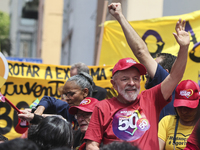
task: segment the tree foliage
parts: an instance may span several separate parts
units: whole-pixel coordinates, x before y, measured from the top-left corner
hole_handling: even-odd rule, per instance
[[[9,29],[10,25],[8,24],[10,24],[9,15],[0,11],[0,51],[4,52],[2,53],[6,52],[9,56],[10,55],[10,51],[11,47],[9,36]]]

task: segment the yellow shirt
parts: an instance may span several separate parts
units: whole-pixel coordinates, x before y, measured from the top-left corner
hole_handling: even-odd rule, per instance
[[[173,150],[173,143],[174,133],[176,122],[175,116],[171,115],[169,115],[162,118],[162,119],[159,123],[158,133],[158,137],[164,141],[165,141],[165,150]],[[180,123],[180,121],[179,120],[176,136],[176,144],[175,149],[177,150],[181,150],[185,148],[186,147],[186,143],[188,138],[192,132],[194,127],[195,126],[185,126]]]

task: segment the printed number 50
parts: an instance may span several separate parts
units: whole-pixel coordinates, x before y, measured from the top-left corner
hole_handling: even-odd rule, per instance
[[[129,127],[133,129],[136,128],[136,124],[138,120],[138,118],[137,113],[132,114],[129,118],[119,118],[119,124],[118,129],[121,131],[127,130]]]

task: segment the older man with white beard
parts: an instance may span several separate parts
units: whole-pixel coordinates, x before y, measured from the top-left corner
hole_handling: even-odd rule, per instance
[[[185,30],[185,22],[180,19],[176,25],[176,33],[173,34],[180,47],[179,53],[170,73],[162,83],[150,89],[144,91],[139,94],[140,86],[140,75],[146,75],[146,68],[141,64],[130,58],[126,58],[120,59],[114,67],[112,73],[113,77],[111,81],[114,88],[118,92],[118,96],[99,102],[95,107],[90,122],[89,126],[84,137],[87,141],[86,146],[86,150],[94,150],[99,149],[100,143],[107,144],[116,141],[127,141],[138,146],[142,150],[159,150],[158,138],[157,134],[158,130],[159,113],[166,104],[170,102],[170,97],[174,89],[182,78],[186,66],[188,50],[190,39],[189,34]],[[120,3],[113,3],[108,6],[110,13],[113,14],[120,24],[123,30],[130,47],[136,56],[147,68],[149,74],[153,76],[156,72],[157,64],[153,58],[150,55],[146,46],[121,13],[121,7]]]

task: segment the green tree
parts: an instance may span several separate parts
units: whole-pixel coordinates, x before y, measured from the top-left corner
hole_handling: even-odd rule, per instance
[[[9,15],[0,11],[0,50],[3,54],[5,52],[9,55],[10,55],[10,51],[11,47],[9,36],[9,26],[10,28],[9,23],[10,25]]]

